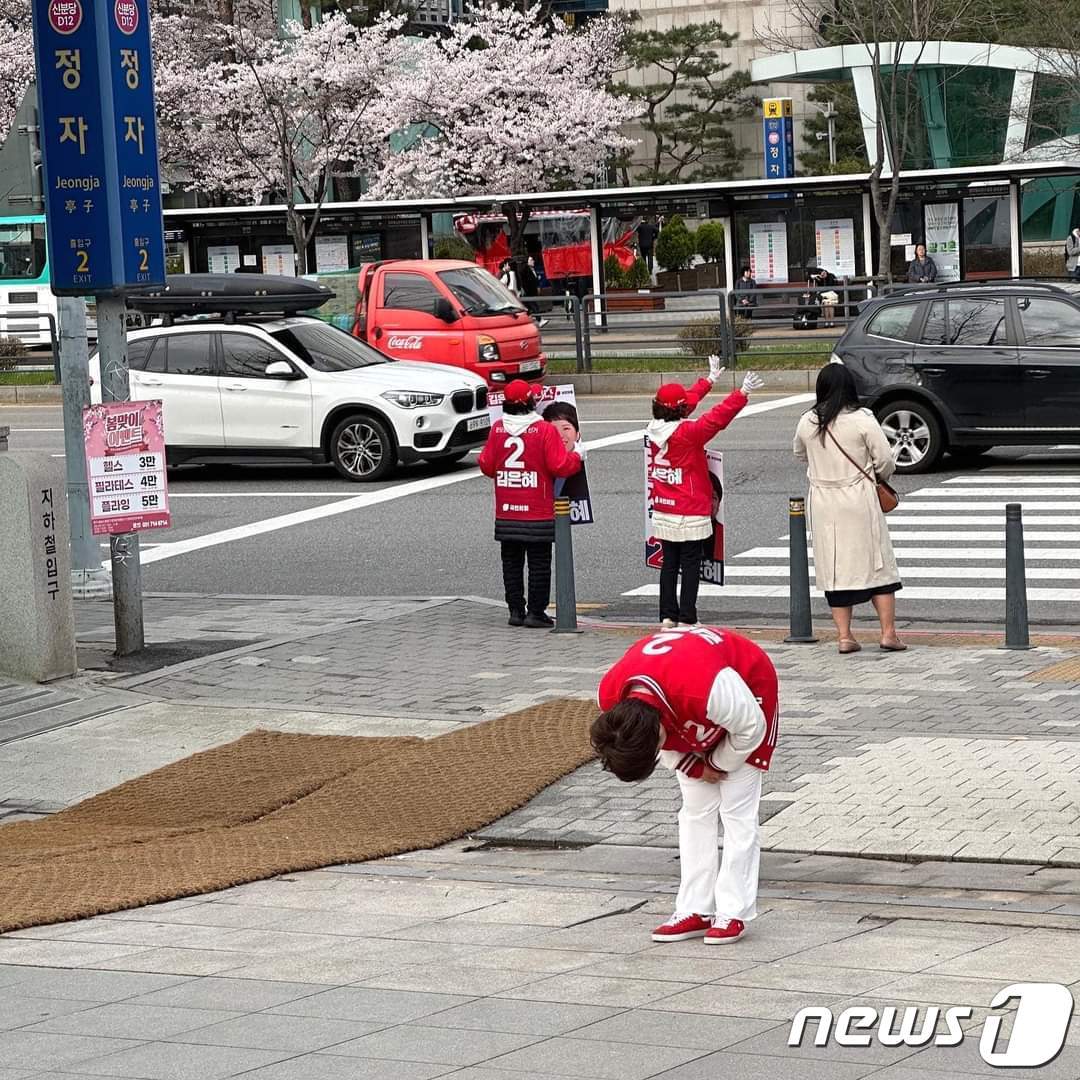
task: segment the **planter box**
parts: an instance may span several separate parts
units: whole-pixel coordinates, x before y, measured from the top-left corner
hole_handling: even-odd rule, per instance
[[[722,265],[718,263],[700,265],[695,268],[696,276],[696,288],[700,290],[724,288],[725,282],[725,273]],[[687,276],[683,274],[684,280]]]
[[[665,303],[663,296],[653,294],[648,291],[614,289],[609,291],[606,295],[606,305],[608,313],[619,312],[664,311]]]

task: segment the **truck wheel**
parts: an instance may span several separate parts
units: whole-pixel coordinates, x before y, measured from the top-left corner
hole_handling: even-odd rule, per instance
[[[374,482],[385,478],[396,465],[396,453],[393,440],[385,424],[377,418],[366,415],[354,415],[344,419],[335,427],[330,440],[331,457],[336,468],[343,477],[354,482]]]
[[[940,422],[932,409],[922,402],[903,400],[889,403],[877,409],[877,418],[891,446],[898,474],[907,474],[927,472],[937,463],[944,451],[944,441]]]

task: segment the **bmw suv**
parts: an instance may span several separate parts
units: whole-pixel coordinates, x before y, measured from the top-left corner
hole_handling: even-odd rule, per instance
[[[205,318],[133,331],[127,336],[132,400],[162,400],[168,464],[258,460],[332,462],[345,479],[361,482],[383,480],[397,464],[428,460],[457,461],[485,442],[490,429],[486,384],[479,376],[443,365],[392,360],[344,332],[308,315],[225,319]],[[100,362],[95,354],[90,363],[93,401],[100,401]]]
[[[958,458],[972,458],[1000,445],[1049,445],[1080,440],[1080,292],[1061,285],[1014,281],[918,286],[867,300],[836,346],[831,361],[844,363],[854,376],[862,402],[875,412],[892,446],[900,474],[930,471],[946,451]]]

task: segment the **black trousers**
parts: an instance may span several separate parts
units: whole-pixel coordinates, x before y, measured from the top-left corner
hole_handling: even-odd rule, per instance
[[[552,554],[552,544],[548,542],[501,541],[501,553],[504,587],[506,602],[511,612],[528,612],[539,614],[544,612],[550,601]],[[525,577],[524,573],[526,557],[529,565],[528,598],[526,604]]]
[[[679,542],[662,540],[663,564],[660,577],[660,618],[691,625],[698,621],[696,606],[699,588],[699,578],[705,540],[695,540]],[[681,591],[679,585],[680,572],[682,576]]]

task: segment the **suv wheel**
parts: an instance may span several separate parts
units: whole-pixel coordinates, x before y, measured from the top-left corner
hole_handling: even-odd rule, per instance
[[[940,422],[932,410],[926,404],[905,400],[892,402],[877,409],[877,417],[893,451],[898,473],[903,474],[926,472],[936,464],[945,449]]]
[[[372,482],[385,478],[396,464],[396,456],[393,440],[385,424],[376,418],[365,415],[354,415],[343,420],[335,428],[331,437],[330,450],[333,463],[341,475],[354,482]]]

